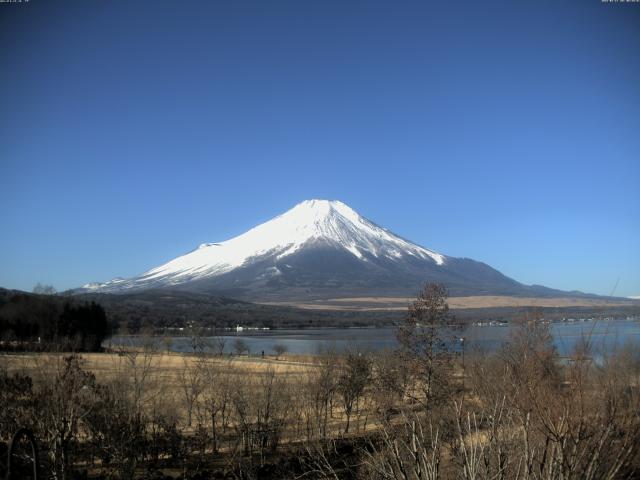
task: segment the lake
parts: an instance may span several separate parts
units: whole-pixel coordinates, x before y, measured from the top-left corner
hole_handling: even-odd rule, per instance
[[[205,350],[214,351],[216,339],[224,341],[224,352],[233,352],[235,339],[242,339],[249,348],[252,355],[264,353],[273,354],[275,345],[284,345],[290,354],[316,354],[324,348],[331,347],[339,351],[343,351],[353,346],[366,350],[395,349],[397,345],[394,328],[318,328],[314,329],[247,330],[240,332],[224,332],[215,337],[204,337]],[[628,343],[640,346],[640,321],[632,319],[610,319],[552,323],[551,328],[555,345],[560,355],[569,355],[580,340],[590,336],[596,354],[601,354]],[[473,325],[460,332],[459,337],[465,337],[465,351],[478,350],[495,351],[507,340],[513,327],[506,325],[493,325],[477,326]],[[159,348],[167,348],[167,342],[173,352],[189,352],[193,351],[191,338],[186,336],[175,336],[171,337],[154,337],[154,341]],[[145,340],[138,336],[114,336],[111,340],[112,345],[139,345]],[[455,348],[460,349],[459,343]]]

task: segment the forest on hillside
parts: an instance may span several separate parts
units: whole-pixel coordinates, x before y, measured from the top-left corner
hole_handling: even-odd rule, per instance
[[[100,351],[103,340],[110,334],[112,330],[103,307],[94,302],[85,302],[77,299],[48,295],[39,295],[23,293],[5,294],[0,296],[0,350],[55,351]]]

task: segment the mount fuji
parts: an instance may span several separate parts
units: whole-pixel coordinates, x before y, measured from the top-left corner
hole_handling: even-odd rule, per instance
[[[204,243],[194,250],[133,278],[117,278],[105,283],[91,283],[77,289],[75,293],[120,293],[162,288],[200,292],[211,292],[258,301],[368,296],[414,295],[425,281],[437,281],[445,284],[452,295],[506,295],[553,296],[565,293],[538,286],[523,285],[483,263],[469,259],[446,256],[406,240],[365,218],[341,201],[307,200],[278,216],[232,239],[218,243]]]

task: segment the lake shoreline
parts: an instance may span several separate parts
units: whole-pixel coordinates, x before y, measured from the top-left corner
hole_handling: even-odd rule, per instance
[[[395,333],[396,327],[363,327],[349,328],[331,327],[321,328],[224,331],[204,336],[183,334],[179,335],[138,336],[116,335],[102,345],[113,348],[120,346],[133,347],[151,344],[157,348],[180,353],[192,352],[199,349],[204,352],[221,351],[225,353],[233,353],[235,342],[242,341],[251,353],[270,354],[278,346],[282,346],[291,354],[312,355],[331,347],[339,352],[354,348],[369,351],[398,348]],[[640,346],[640,321],[636,318],[622,319],[586,319],[582,321],[549,322],[549,327],[554,338],[554,342],[560,354],[568,355],[582,339],[591,338],[592,344],[602,350],[606,350],[621,346],[627,341]],[[463,329],[454,331],[446,335],[455,340],[451,344],[454,351],[462,347],[455,343],[464,338],[465,348],[495,351],[507,341],[514,326],[509,324],[496,324],[492,325],[470,325]]]

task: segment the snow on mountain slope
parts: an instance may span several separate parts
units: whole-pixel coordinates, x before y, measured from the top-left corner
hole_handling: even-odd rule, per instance
[[[436,266],[446,265],[447,257],[407,241],[366,219],[342,202],[323,200],[309,200],[301,203],[285,213],[248,231],[242,235],[220,243],[208,243],[200,245],[197,249],[158,267],[152,269],[133,279],[115,279],[108,282],[87,284],[82,288],[86,291],[118,291],[155,286],[169,286],[219,276],[259,259],[270,258],[279,261],[300,251],[306,246],[319,242],[347,251],[362,262],[367,262],[371,257],[388,259],[392,261],[410,258],[426,261]],[[277,267],[271,267],[271,275],[278,275]]]

